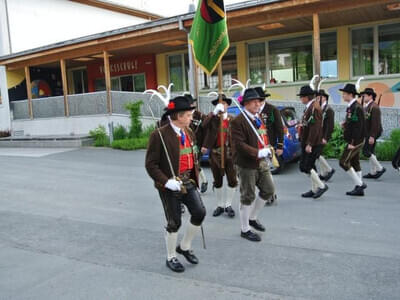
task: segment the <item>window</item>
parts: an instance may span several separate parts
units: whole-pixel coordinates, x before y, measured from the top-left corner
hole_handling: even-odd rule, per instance
[[[379,26],[378,34],[379,40],[379,61],[378,70],[379,74],[396,74],[400,73],[400,24],[395,24],[385,25]]]
[[[134,74],[132,75],[126,75],[118,77],[111,78],[111,90],[116,91],[140,92],[146,91],[146,85],[145,74]],[[95,79],[95,91],[102,91],[106,90],[105,82],[105,78]]]
[[[338,78],[337,55],[337,36],[336,32],[331,32],[329,33],[323,33],[320,38],[321,58],[320,69],[321,77],[326,78]]]
[[[270,41],[269,44],[269,57],[270,65],[269,70],[271,83],[282,83],[309,80],[313,74],[313,60],[312,51],[311,36],[305,36],[303,37],[298,37],[294,38]]]
[[[79,69],[75,70],[72,70],[73,88],[73,90],[74,94],[78,94],[85,93],[88,91],[87,70],[86,69]]]
[[[236,46],[231,46],[222,59],[223,84],[223,88],[229,88],[232,84],[232,79],[237,79],[237,67]],[[199,68],[199,89],[218,89],[218,73],[217,68],[211,76],[208,75]]]
[[[292,38],[251,44],[248,45],[249,76],[252,84],[261,84],[268,81],[271,83],[281,83],[301,81],[307,81],[311,79],[313,74],[313,64],[312,41],[311,36],[305,36]],[[336,32],[321,33],[321,76],[325,78],[337,78],[338,74],[337,59],[337,36]],[[267,48],[269,52],[269,63],[266,59],[266,52]]]
[[[249,44],[248,47],[248,52],[249,74],[249,78],[252,84],[263,84],[266,80],[266,65],[265,52],[266,50],[264,41],[263,43]]]
[[[188,90],[188,74],[189,64],[187,54],[178,54],[176,55],[172,55],[168,56],[169,81],[169,82],[174,84],[173,90],[177,91],[181,91]]]
[[[373,28],[365,28],[361,29],[357,29],[352,31],[352,52],[353,72],[353,76],[368,75],[374,74],[373,62],[374,60],[374,47]]]

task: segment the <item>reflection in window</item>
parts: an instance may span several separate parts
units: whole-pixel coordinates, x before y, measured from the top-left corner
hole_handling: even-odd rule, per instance
[[[353,76],[366,75],[370,75],[374,74],[373,61],[373,52],[374,47],[373,36],[373,28],[366,28],[362,29],[352,30],[352,52],[353,72]]]
[[[271,83],[281,83],[310,80],[313,74],[313,66],[311,36],[300,37],[271,41],[269,42],[270,78]]]
[[[321,62],[320,67],[321,77],[326,78],[338,78],[337,55],[337,36],[336,32],[331,32],[329,33],[325,33],[321,34],[320,42],[321,54]]]
[[[385,25],[379,26],[379,67],[378,65],[379,74],[393,74],[400,73],[400,24],[395,24]]]
[[[266,71],[265,48],[265,42],[260,42],[262,43],[250,44],[248,46],[249,72],[250,78],[252,84],[263,84],[266,80]]]

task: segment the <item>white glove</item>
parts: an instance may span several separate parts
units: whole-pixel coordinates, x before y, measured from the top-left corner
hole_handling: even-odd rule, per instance
[[[259,159],[263,158],[267,158],[267,157],[271,156],[271,152],[270,149],[264,148],[258,151],[258,157]]]
[[[176,180],[174,179],[170,179],[166,182],[165,187],[166,188],[172,191],[180,191],[181,189],[181,184]]]
[[[215,108],[213,112],[214,115],[218,115],[220,112],[224,112],[224,105],[222,103],[218,103]]]

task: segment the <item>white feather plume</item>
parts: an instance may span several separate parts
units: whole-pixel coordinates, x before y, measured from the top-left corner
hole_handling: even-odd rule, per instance
[[[318,77],[319,79],[319,75],[314,75],[311,80],[309,84],[309,85],[313,91],[314,89],[315,91],[315,81]]]
[[[210,92],[206,95],[209,97],[216,96],[217,97],[220,95],[218,93],[213,91],[214,92]]]
[[[242,83],[239,81],[235,79],[231,79],[236,83],[232,85],[228,88],[228,92],[233,88],[239,87],[240,89],[241,87],[241,95],[243,95],[246,89],[246,86]]]
[[[323,82],[327,80],[327,78],[325,78],[321,80],[320,81],[318,85],[317,91],[320,91],[321,87]]]
[[[360,77],[357,81],[355,85],[357,93],[360,93],[360,84],[361,80],[365,79],[363,78],[365,77]]]

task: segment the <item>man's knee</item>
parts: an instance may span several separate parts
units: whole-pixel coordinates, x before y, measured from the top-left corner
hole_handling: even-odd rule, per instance
[[[200,206],[200,207],[196,209],[193,213],[191,217],[191,223],[196,226],[200,226],[202,223],[206,215],[206,210],[204,206]]]
[[[170,233],[178,232],[178,231],[181,226],[181,219],[174,219],[176,220],[171,220],[168,222],[166,230]]]

